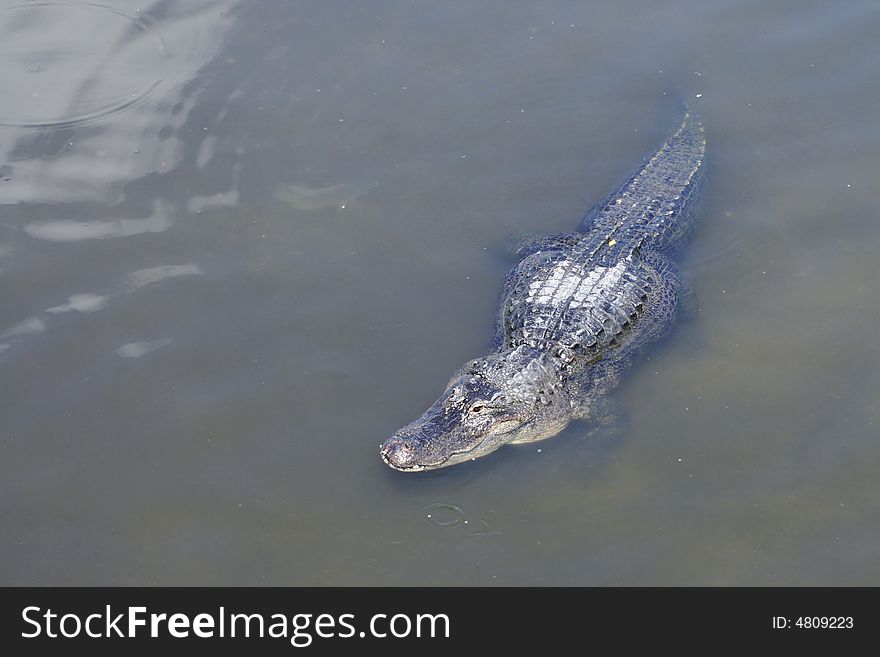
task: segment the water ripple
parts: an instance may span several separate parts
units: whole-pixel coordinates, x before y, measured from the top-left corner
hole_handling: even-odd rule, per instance
[[[424,506],[422,510],[424,514],[423,523],[432,529],[458,529],[468,536],[480,536],[501,535],[502,533],[486,520],[482,518],[471,518],[462,507],[454,504],[438,502]]]
[[[113,7],[95,3],[44,2],[24,4],[8,8],[0,14],[0,76],[8,88],[29,91],[16,95],[15,103],[5,103],[0,111],[0,125],[23,127],[67,126],[92,121],[120,111],[142,101],[162,80],[172,59],[169,49],[161,35],[143,20]]]

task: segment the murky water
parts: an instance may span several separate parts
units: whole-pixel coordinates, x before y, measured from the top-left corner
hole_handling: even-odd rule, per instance
[[[3,3],[0,9],[0,405],[0,584],[880,584],[880,384],[878,223],[880,8],[874,1],[542,2],[272,2],[88,2]],[[626,431],[608,436],[577,425],[544,444],[506,449],[477,462],[417,477],[392,472],[378,460],[378,442],[425,410],[457,366],[486,349],[511,235],[567,230],[674,126],[682,99],[701,112],[710,139],[711,161],[700,229],[684,261],[699,294],[700,312],[630,375],[617,397],[629,411]]]

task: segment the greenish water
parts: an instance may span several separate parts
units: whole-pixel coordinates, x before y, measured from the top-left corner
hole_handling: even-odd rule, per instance
[[[0,5],[0,299],[0,584],[443,584],[725,585],[880,584],[880,414],[877,197],[880,10],[876,2],[402,2],[192,2],[115,2],[111,8],[78,2]],[[572,230],[591,203],[605,195],[673,127],[681,100],[700,111],[709,137],[710,163],[700,226],[684,260],[699,297],[700,313],[632,372],[617,396],[629,414],[625,432],[609,438],[577,425],[544,444],[505,449],[468,465],[415,477],[392,472],[378,460],[377,444],[425,409],[461,362],[485,352],[506,262],[503,244],[515,234]]]

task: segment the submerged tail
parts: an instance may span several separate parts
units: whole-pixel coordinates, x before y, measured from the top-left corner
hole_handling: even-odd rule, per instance
[[[679,128],[617,189],[590,210],[582,221],[578,230],[587,233],[596,230],[609,232],[626,224],[632,224],[631,228],[651,234],[650,241],[657,249],[672,250],[684,240],[692,225],[692,210],[702,178],[706,145],[704,128],[696,114],[688,109]]]

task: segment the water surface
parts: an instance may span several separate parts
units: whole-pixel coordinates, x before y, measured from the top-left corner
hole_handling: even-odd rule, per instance
[[[880,584],[880,415],[877,197],[880,10],[875,2],[523,2],[254,2],[182,0],[171,2],[3,3],[0,10],[0,355],[0,584],[702,584]],[[701,311],[632,372],[617,396],[629,414],[625,431],[609,436],[581,424],[542,444],[505,449],[476,462],[418,477],[392,472],[378,460],[377,444],[425,409],[460,363],[485,352],[512,235],[568,230],[674,127],[682,101],[700,112],[709,136],[710,162],[701,224],[683,264],[694,280]]]

